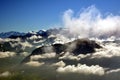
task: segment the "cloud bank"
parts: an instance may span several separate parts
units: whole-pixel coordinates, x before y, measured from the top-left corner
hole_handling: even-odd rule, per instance
[[[104,48],[99,51],[95,52],[91,57],[92,58],[109,58],[116,57],[120,57],[120,45],[117,44],[119,43],[108,43],[106,44],[105,44]]]
[[[64,73],[75,73],[88,74],[100,75],[104,75],[104,69],[98,65],[93,66],[95,65],[89,66],[88,66],[85,64],[81,65],[81,64],[76,65],[78,66],[73,65],[69,65],[64,67],[59,67],[57,70],[57,72]]]

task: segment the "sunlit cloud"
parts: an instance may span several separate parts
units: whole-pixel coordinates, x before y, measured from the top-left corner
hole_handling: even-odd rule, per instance
[[[93,37],[104,38],[112,37],[110,36],[120,37],[119,33],[120,31],[120,16],[118,15],[109,14],[106,16],[105,16],[93,5],[87,8],[83,9],[79,15],[80,16],[75,17],[77,16],[74,16],[74,11],[70,9],[64,12],[63,18],[64,26],[64,27],[69,29],[70,34],[73,34],[78,37],[79,36],[84,38],[88,37],[87,38]]]

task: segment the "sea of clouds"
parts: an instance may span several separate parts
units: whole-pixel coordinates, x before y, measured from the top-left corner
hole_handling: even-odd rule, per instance
[[[35,55],[30,57],[30,61],[26,63],[25,64],[25,65],[35,67],[33,68],[40,67],[46,65],[50,65],[47,67],[54,67],[57,74],[55,76],[57,75],[56,80],[61,78],[63,80],[68,80],[66,79],[73,80],[98,80],[119,80],[120,78],[120,46],[119,42],[120,32],[120,16],[118,15],[108,14],[110,15],[104,16],[103,16],[101,12],[93,5],[89,7],[81,10],[81,12],[76,16],[74,16],[74,11],[70,9],[64,12],[63,19],[63,26],[69,30],[69,35],[74,33],[74,37],[81,38],[88,38],[96,41],[104,48],[98,49],[95,50],[97,51],[91,54],[85,54],[87,55],[82,54],[78,55],[74,55],[68,52],[61,56],[59,56],[55,53],[47,53],[39,55]],[[28,42],[30,41],[25,41],[23,42],[19,39],[14,39],[19,43],[11,44],[13,48],[14,47],[18,45],[21,45],[23,50],[25,50],[26,47],[30,47],[36,46],[33,44],[38,44],[42,45],[43,42],[47,44],[47,42],[45,42],[45,39],[41,39],[42,38],[41,36],[37,37],[38,36],[33,36],[27,39],[28,40],[32,40],[33,43]],[[0,58],[13,57],[15,57],[17,53],[13,52],[0,52]],[[60,34],[56,34],[58,35],[51,35],[58,37],[55,43],[60,42],[59,40],[62,39],[61,41],[69,42],[70,40],[65,37],[65,33],[64,35]],[[6,76],[10,75],[10,72],[7,71],[7,72],[0,73],[0,77],[2,76]],[[0,42],[5,41],[13,41],[15,40],[7,39],[0,39]],[[28,55],[28,52],[23,52],[23,54],[21,54],[25,56]],[[34,39],[38,39],[38,38],[41,40],[37,41]]]

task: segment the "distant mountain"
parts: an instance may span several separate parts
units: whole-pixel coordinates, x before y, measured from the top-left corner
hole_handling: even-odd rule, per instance
[[[17,31],[4,32],[0,33],[0,38],[19,38],[17,37],[21,38],[25,38],[30,37],[34,35],[38,36],[39,35],[44,37],[48,36],[47,32],[42,30],[41,30],[37,32],[32,31],[27,33],[15,32]]]
[[[16,36],[22,36],[26,34],[24,33],[17,32],[15,31],[12,31],[8,32],[4,32],[0,33],[0,38],[8,38],[13,35]]]
[[[57,28],[59,29],[53,28],[55,29],[42,30],[36,31],[38,32],[32,31],[31,31],[27,33],[22,33],[14,31],[6,32],[4,32],[0,33],[0,38],[19,38],[17,37],[21,38],[25,38],[30,37],[34,35],[38,36],[47,37],[52,34],[54,35],[58,34],[62,32],[63,34],[64,30],[63,28]]]

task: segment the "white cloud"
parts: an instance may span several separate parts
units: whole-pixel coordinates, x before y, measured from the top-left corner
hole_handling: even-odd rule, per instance
[[[86,64],[82,64],[84,65],[80,64],[76,65],[78,66],[72,65],[68,65],[64,67],[59,67],[57,70],[57,72],[64,73],[75,73],[88,74],[101,75],[99,76],[104,75],[104,73],[105,73],[103,68],[98,65],[87,66]]]
[[[42,36],[38,36],[34,35],[26,39],[30,40],[29,39],[31,40],[40,39],[42,38]]]
[[[103,36],[106,37],[112,37],[110,36],[120,37],[119,32],[120,34],[120,16],[118,15],[113,15],[111,14],[104,17],[103,18],[104,14],[103,16],[98,9],[93,5],[87,8],[83,9],[79,15],[80,16],[75,17],[77,16],[74,16],[74,14],[73,10],[69,9],[70,10],[65,11],[63,17],[64,27],[69,29],[70,34],[74,34],[75,36],[86,37],[98,37],[98,38],[102,36],[103,38]]]
[[[66,59],[71,60],[75,60],[79,61],[79,60],[88,56],[90,56],[90,54],[85,54],[87,55],[81,54],[77,55],[77,56],[72,54],[72,53],[67,52],[62,56],[58,58],[61,59]]]
[[[109,58],[113,57],[120,56],[120,46],[117,46],[117,43],[108,43],[106,44],[105,44],[104,48],[99,51],[95,52],[92,56],[91,58],[103,58],[104,57]]]
[[[2,73],[1,72],[0,77],[7,77],[11,75],[12,74],[8,71],[6,71]]]
[[[2,37],[1,39],[0,37],[0,43],[4,42],[3,41]]]
[[[0,58],[12,57],[16,55],[16,53],[15,52],[11,52],[7,51],[8,52],[0,52]]]
[[[28,56],[30,54],[27,52],[21,52],[20,55],[23,56]]]
[[[42,43],[46,40],[44,39],[38,41],[34,40],[33,43]]]
[[[19,42],[18,44],[22,45],[22,47],[23,49],[27,47],[32,47],[32,46],[29,42],[25,41],[26,42]]]
[[[54,63],[53,62],[52,66],[64,67],[66,64],[62,61],[58,61],[60,62]]]
[[[36,55],[30,57],[31,60],[35,60],[47,58],[52,58],[56,57],[56,53],[44,53],[46,54]]]
[[[0,41],[1,43],[8,42],[10,43],[11,47],[17,47],[22,46],[21,50],[22,49],[23,50],[27,47],[33,47],[32,44],[31,44],[27,41],[23,41],[19,38],[14,39],[6,38],[4,39],[0,39]]]
[[[57,36],[52,34],[47,37],[49,38],[57,38],[55,37]]]
[[[115,69],[105,72],[108,74],[113,73],[120,72],[120,68],[116,69]]]
[[[64,56],[59,57],[59,59],[63,59],[74,60],[80,60],[80,57],[72,55],[72,54],[68,52],[63,55]]]
[[[25,64],[29,66],[38,67],[46,63],[42,62],[41,63],[37,61],[31,61],[26,63]]]
[[[59,43],[63,44],[69,42],[70,40],[63,35],[59,34],[57,34],[56,37],[54,44],[57,43]]]
[[[103,80],[120,80],[120,68],[116,69],[113,69],[106,72],[105,79]]]
[[[0,42],[4,42],[15,41],[21,41],[21,39],[19,38],[14,39],[6,38],[5,39],[1,38],[0,37]]]
[[[22,50],[23,50],[27,47],[33,47],[30,43],[26,41],[25,42],[17,41],[19,42],[12,44],[11,42],[11,46],[14,47],[21,45],[22,46]]]

